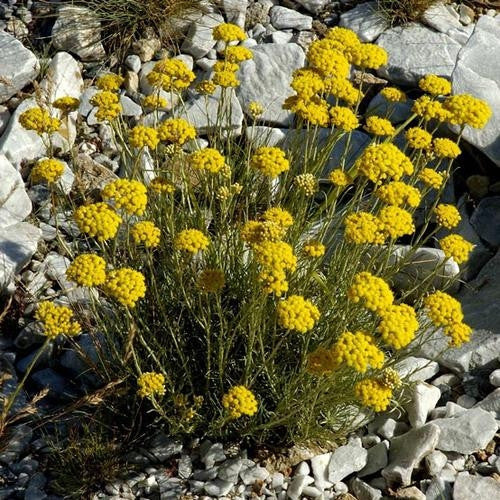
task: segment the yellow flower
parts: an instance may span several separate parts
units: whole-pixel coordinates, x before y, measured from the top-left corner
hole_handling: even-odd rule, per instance
[[[139,376],[137,380],[137,384],[139,388],[137,393],[141,398],[157,395],[161,396],[165,394],[165,378],[163,374],[154,372],[145,372]]]
[[[219,291],[224,287],[225,283],[225,276],[223,271],[219,269],[204,269],[198,277],[197,285],[200,290],[207,292],[215,293]]]
[[[310,197],[314,195],[318,190],[318,181],[314,175],[309,173],[305,173],[297,175],[294,179],[294,183],[297,187],[299,191],[303,192],[306,196]]]
[[[433,149],[437,156],[441,158],[451,158],[453,159],[457,157],[462,153],[458,145],[454,142],[446,138],[436,138],[433,142]]]
[[[310,67],[314,68],[319,71],[325,76],[331,76],[335,75],[338,78],[347,78],[349,71],[349,64],[346,58],[341,51],[335,49],[335,42],[332,40],[324,39],[313,41],[310,45],[307,54],[307,58]]]
[[[377,330],[380,334],[384,342],[395,349],[401,349],[407,346],[414,338],[419,326],[415,309],[405,304],[395,305],[390,306],[385,310],[380,313],[381,320],[378,326]]]
[[[52,106],[60,110],[64,113],[68,113],[77,110],[80,104],[80,100],[76,98],[67,96],[56,99],[52,104]]]
[[[156,177],[152,179],[149,185],[149,189],[159,194],[165,193],[166,194],[172,194],[175,190],[175,186],[165,178],[161,177]]]
[[[148,221],[140,221],[135,224],[132,228],[130,232],[131,235],[136,244],[144,244],[146,247],[151,248],[157,247],[159,245],[161,232],[159,228],[155,226],[154,222]]]
[[[189,156],[188,160],[191,166],[196,169],[201,170],[206,170],[211,173],[214,174],[218,173],[223,167],[225,164],[225,158],[218,150],[211,148],[206,148],[194,152]]]
[[[328,104],[325,100],[317,96],[313,96],[310,100],[305,100],[297,96],[291,96],[286,98],[282,108],[292,111],[304,120],[314,125],[326,127],[330,124],[330,118]]]
[[[111,121],[119,115],[122,110],[118,95],[110,91],[104,91],[96,93],[91,99],[90,102],[95,106],[97,106],[96,119],[99,121]]]
[[[96,85],[98,89],[105,91],[117,91],[124,82],[124,78],[116,74],[110,73],[102,76],[97,79]]]
[[[392,102],[404,102],[408,99],[405,93],[399,89],[394,87],[385,87],[380,93],[387,101]]]
[[[333,357],[337,365],[345,364],[360,373],[365,373],[369,366],[375,369],[382,367],[384,362],[384,354],[376,345],[374,339],[369,335],[363,332],[359,331],[355,333],[344,332],[332,348]]]
[[[385,240],[385,234],[378,218],[367,212],[359,212],[357,213],[349,214],[345,220],[345,237],[348,242],[356,244],[383,244]]]
[[[254,246],[255,258],[259,265],[269,271],[274,271],[278,274],[285,271],[295,271],[297,263],[297,258],[293,253],[293,249],[288,243],[281,241],[264,241]]]
[[[427,149],[431,146],[432,142],[432,135],[424,129],[417,127],[412,127],[405,132],[405,136],[409,146],[415,149]]]
[[[311,99],[316,94],[321,93],[324,89],[324,83],[320,74],[312,69],[306,68],[297,70],[294,73],[292,81],[290,85],[300,98],[307,100]]]
[[[351,131],[355,129],[359,126],[359,122],[354,112],[346,107],[338,106],[334,106],[330,108],[331,124],[336,127],[342,130],[347,131]]]
[[[254,245],[262,243],[265,241],[278,241],[285,235],[286,230],[274,222],[270,221],[262,221],[249,220],[243,226],[240,232],[242,240],[250,245]]]
[[[98,203],[81,206],[74,211],[74,218],[81,232],[85,233],[92,237],[96,237],[100,241],[104,241],[115,237],[122,219],[107,203],[100,202]]]
[[[424,305],[430,319],[435,326],[440,327],[462,322],[463,318],[462,308],[459,302],[448,294],[440,291],[437,291],[429,295],[424,300]]]
[[[251,50],[245,47],[241,46],[228,46],[225,51],[225,57],[228,62],[233,63],[239,63],[253,58],[253,54]]]
[[[158,133],[156,129],[149,127],[139,125],[132,128],[129,133],[129,142],[132,147],[141,148],[148,146],[151,149],[155,149],[159,142]]]
[[[160,96],[155,94],[152,94],[145,97],[142,102],[144,108],[157,109],[162,108],[166,108],[168,104],[166,99]]]
[[[176,91],[180,91],[188,87],[195,78],[195,75],[181,59],[165,59],[156,63],[152,70],[147,77],[148,83],[154,87],[161,88],[167,92]]]
[[[391,389],[394,389],[400,387],[402,383],[401,378],[398,372],[391,368],[387,368],[383,370],[381,375],[378,379],[383,385]]]
[[[396,239],[405,235],[410,235],[416,230],[413,222],[412,215],[406,210],[396,206],[389,205],[381,209],[377,217],[380,222],[380,226],[385,233],[392,239]]]
[[[320,313],[317,307],[311,302],[298,295],[292,295],[278,303],[277,310],[278,325],[287,330],[293,330],[301,333],[305,333],[313,328],[315,324],[320,318]]]
[[[356,396],[364,406],[370,408],[376,412],[380,412],[384,411],[389,407],[392,396],[392,389],[376,379],[372,379],[368,378],[357,382],[355,386],[355,392]]]
[[[409,158],[394,145],[390,143],[382,143],[369,146],[365,149],[360,157],[356,160],[355,165],[358,169],[360,173],[375,183],[380,183],[384,180],[389,179],[399,180],[404,175],[411,175],[413,172],[413,166]]]
[[[461,236],[457,234],[453,234],[445,237],[439,240],[439,245],[447,258],[452,258],[458,264],[464,263],[468,260],[470,253],[474,247],[474,245],[466,240]]]
[[[230,23],[222,23],[215,27],[212,31],[212,35],[215,40],[222,41],[228,43],[232,41],[242,41],[247,38],[245,32],[238,26],[234,24]]]
[[[281,149],[276,147],[271,147],[263,146],[258,148],[252,156],[250,162],[251,166],[263,174],[273,179],[290,168],[289,163],[285,156],[285,152]]]
[[[480,129],[484,127],[491,117],[492,113],[491,109],[488,104],[484,101],[467,94],[461,94],[448,97],[443,104],[444,108],[449,112],[449,123],[456,125],[468,125],[474,128]]]
[[[131,268],[121,268],[109,271],[107,277],[104,287],[105,292],[123,305],[130,308],[134,308],[137,301],[145,296],[146,290],[145,278],[143,274]]]
[[[257,412],[258,406],[257,401],[253,393],[244,386],[240,385],[231,388],[222,398],[222,406],[226,409],[231,419],[237,419],[244,415],[252,416]]]
[[[264,110],[263,106],[259,102],[253,101],[251,101],[248,105],[248,112],[252,118],[256,119],[257,118],[263,114]]]
[[[286,279],[286,275],[285,271],[281,270],[273,269],[264,269],[259,273],[258,278],[259,282],[263,284],[263,291],[268,294],[274,293],[278,297],[279,297],[288,291],[289,287],[288,283]]]
[[[395,133],[395,129],[391,122],[387,119],[381,117],[375,116],[371,116],[366,119],[366,125],[365,129],[370,133],[374,135],[381,136],[391,135]]]
[[[68,267],[66,271],[66,276],[69,280],[74,282],[81,286],[92,287],[102,285],[106,279],[106,261],[101,257],[94,254],[85,253],[77,256]]]
[[[445,325],[444,330],[445,335],[449,337],[449,345],[452,347],[460,347],[464,343],[469,342],[472,330],[467,324],[460,322]]]
[[[75,336],[81,332],[81,326],[77,321],[73,321],[73,311],[67,307],[54,304],[53,302],[45,301],[41,301],[35,314],[35,318],[43,323],[43,331],[45,336],[52,340],[61,335]]]
[[[225,71],[214,72],[213,79],[214,84],[226,88],[233,87],[237,87],[240,83],[236,76],[234,72],[227,70],[223,70]]]
[[[418,178],[427,186],[431,188],[438,189],[440,188],[444,181],[444,174],[437,172],[430,168],[423,168],[421,172],[419,173]]]
[[[180,146],[193,139],[196,137],[196,132],[195,127],[185,120],[181,118],[169,118],[162,123],[158,128],[158,134],[161,141],[176,144]]]
[[[351,286],[347,292],[347,296],[349,300],[355,303],[360,303],[366,308],[372,311],[380,314],[387,310],[393,303],[394,299],[393,294],[388,284],[381,278],[375,276],[368,272],[360,272],[355,275]]]
[[[113,201],[115,206],[119,209],[123,209],[127,213],[131,215],[143,215],[147,204],[147,190],[145,185],[138,181],[125,179],[118,179],[107,184],[101,191],[101,195],[104,200]]]
[[[206,249],[209,245],[210,241],[208,237],[206,236],[200,231],[196,229],[187,229],[179,232],[175,238],[174,243],[175,249],[195,254]]]
[[[350,29],[342,27],[337,26],[328,30],[325,35],[325,38],[332,41],[337,42],[342,46],[343,50],[347,50],[351,48],[358,48],[361,44],[361,43],[356,33]]]
[[[328,178],[331,183],[339,187],[344,187],[352,183],[352,181],[349,176],[345,172],[340,169],[335,169],[330,172],[330,173]]]
[[[419,80],[418,84],[421,89],[426,92],[434,96],[447,95],[451,93],[451,82],[443,78],[433,74],[428,74]]]
[[[317,349],[311,352],[307,356],[307,362],[306,369],[308,373],[318,376],[327,375],[331,373],[338,367],[333,353],[332,349],[326,349],[322,347],[318,347]]]
[[[364,43],[359,46],[358,50],[354,51],[352,55],[352,64],[367,69],[377,69],[387,64],[388,58],[387,52],[381,47],[374,44]]]
[[[309,240],[304,244],[303,249],[304,254],[309,257],[316,258],[323,256],[325,254],[326,248],[323,244],[318,241],[314,240]]]
[[[53,158],[39,160],[33,168],[31,172],[31,179],[33,183],[46,182],[52,184],[60,179],[64,171],[64,164],[61,162]]]
[[[458,225],[461,219],[459,212],[454,205],[447,204],[438,204],[434,210],[434,215],[435,213],[437,223],[442,226],[448,229],[452,229]]]
[[[203,80],[197,84],[196,89],[198,93],[205,95],[211,95],[215,92],[216,88],[216,85],[210,80]]]
[[[393,181],[389,183],[381,186],[375,191],[376,197],[387,204],[400,207],[406,204],[412,207],[417,207],[420,203],[421,199],[421,195],[418,189],[400,181]]]
[[[50,115],[47,111],[38,107],[31,108],[23,112],[19,117],[19,123],[27,130],[32,130],[40,134],[46,133],[49,134],[56,132],[59,128],[61,124],[59,119]]]
[[[354,87],[350,81],[343,78],[333,77],[325,80],[325,91],[338,99],[345,101],[347,105],[353,106],[359,101],[363,98],[363,93],[358,89]]]
[[[267,209],[262,216],[263,221],[272,222],[276,224],[281,228],[285,230],[292,226],[294,221],[293,216],[286,210],[280,207],[272,207]]]
[[[444,122],[448,121],[451,117],[450,112],[442,106],[444,105],[438,101],[432,100],[428,95],[424,95],[415,100],[412,108],[412,112],[423,118],[427,121],[434,119],[440,122]]]
[[[225,61],[217,61],[213,66],[213,68],[212,68],[214,72],[218,72],[227,71],[235,73],[239,68],[238,64]]]

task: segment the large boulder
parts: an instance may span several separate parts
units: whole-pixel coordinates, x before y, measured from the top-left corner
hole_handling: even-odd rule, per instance
[[[0,29],[0,103],[5,102],[31,82],[39,75],[40,67],[37,57],[12,35]]]
[[[208,13],[191,24],[189,30],[181,48],[182,52],[192,55],[194,58],[198,59],[204,56],[215,46],[216,42],[212,35],[212,31],[214,27],[224,22],[223,17],[217,13]]]
[[[5,156],[0,154],[0,178],[2,181],[0,184],[0,229],[2,229],[22,221],[31,213],[32,205],[30,200],[26,192],[24,183],[20,174],[8,160]]]
[[[382,12],[377,9],[377,2],[371,1],[372,2],[361,3],[352,9],[345,12],[340,16],[340,26],[348,28],[356,32],[363,42],[372,42],[390,26],[387,18]]]

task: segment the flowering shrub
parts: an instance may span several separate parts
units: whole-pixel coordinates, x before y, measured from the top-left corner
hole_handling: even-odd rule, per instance
[[[334,27],[323,40],[313,41],[307,54],[307,67],[295,72],[291,86],[295,93],[282,104],[296,115],[287,148],[248,141],[214,130],[207,148],[199,148],[197,129],[175,107],[169,118],[129,127],[121,116],[118,92],[123,80],[117,75],[105,75],[98,80],[99,93],[92,98],[100,120],[110,123],[120,150],[124,177],[106,184],[97,197],[88,196],[72,213],[81,235],[72,247],[63,249],[71,260],[66,277],[77,285],[94,288],[100,298],[85,305],[85,330],[103,332],[110,347],[102,358],[102,378],[124,380],[124,393],[165,420],[170,432],[244,433],[256,436],[276,429],[301,439],[328,432],[346,432],[360,412],[383,411],[395,404],[406,381],[398,379],[397,362],[409,355],[412,342],[423,341],[429,328],[442,328],[452,347],[468,341],[470,333],[457,300],[428,284],[419,296],[394,287],[394,277],[412,256],[412,251],[395,265],[390,255],[401,236],[410,239],[413,251],[431,242],[437,230],[452,230],[461,219],[456,208],[438,202],[460,148],[454,139],[434,137],[437,123],[442,121],[472,127],[483,126],[490,114],[486,104],[471,96],[450,96],[450,82],[430,74],[418,84],[425,94],[415,102],[412,116],[399,127],[391,122],[391,115],[362,117],[358,109],[366,89],[355,87],[348,79],[351,64],[366,71],[386,64],[388,55],[379,47],[361,42],[352,31]],[[227,46],[210,79],[194,84],[195,76],[180,59],[159,60],[147,78],[156,91],[142,102],[158,119],[157,110],[167,105],[159,90],[180,94],[188,88],[205,95],[217,93],[227,102],[238,83],[238,66],[252,57],[250,49],[236,44],[246,38],[242,29],[225,23],[214,29],[214,38]],[[50,338],[81,331],[69,312],[43,301],[35,314]],[[372,140],[355,161],[349,161],[345,150],[332,166],[330,156],[336,146],[349,143],[353,130],[366,129]],[[22,125],[49,137],[59,126],[48,110],[27,110],[20,118]],[[445,255],[460,264],[465,263],[473,246],[453,232],[438,241]],[[52,184],[59,172],[55,158],[36,165],[31,176]],[[423,223],[415,221],[414,213],[425,196],[435,200]],[[405,93],[388,87],[381,93],[389,104],[406,101]],[[254,101],[248,109],[252,124],[265,109]],[[141,154],[149,153],[152,166],[141,170]],[[393,141],[399,133],[407,139],[403,149]],[[328,139],[319,142],[320,131]]]

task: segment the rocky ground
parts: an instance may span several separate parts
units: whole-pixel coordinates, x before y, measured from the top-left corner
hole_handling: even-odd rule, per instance
[[[398,367],[402,374],[410,373],[416,383],[407,395],[406,411],[379,416],[335,450],[292,449],[287,457],[247,457],[247,450],[207,442],[187,447],[160,434],[127,457],[136,470],[105,489],[97,498],[351,498],[375,500],[384,496],[417,499],[445,499],[500,498],[500,445],[497,434],[500,415],[500,118],[500,17],[494,10],[474,11],[464,4],[437,4],[426,12],[421,22],[394,28],[375,8],[376,2],[333,2],[326,0],[271,1],[221,0],[219,10],[209,7],[183,25],[184,33],[180,57],[201,76],[210,71],[220,48],[211,38],[211,28],[225,20],[244,26],[250,38],[244,43],[254,51],[254,59],[242,65],[231,117],[223,127],[239,135],[248,103],[256,99],[266,108],[258,126],[246,130],[252,137],[269,136],[275,145],[285,142],[291,117],[280,105],[288,94],[292,71],[304,64],[306,46],[327,28],[338,24],[354,29],[362,39],[382,45],[390,53],[390,64],[372,76],[376,91],[389,81],[412,91],[421,75],[433,72],[450,78],[455,92],[469,92],[488,101],[495,114],[484,130],[465,133],[466,143],[454,181],[446,193],[447,201],[458,204],[463,218],[458,232],[477,245],[458,292],[467,321],[475,330],[471,344],[439,355],[445,341],[439,336]],[[31,160],[44,154],[43,144],[36,135],[19,127],[17,116],[35,103],[34,80],[51,101],[66,94],[80,99],[84,142],[79,141],[75,162],[69,163],[60,184],[69,193],[75,181],[98,187],[119,173],[118,154],[112,143],[109,126],[98,122],[89,100],[96,91],[92,79],[113,64],[101,42],[99,22],[78,29],[78,21],[92,15],[84,10],[63,6],[53,21],[41,21],[45,2],[0,2],[0,209],[0,282],[8,289],[19,310],[5,321],[0,341],[2,371],[13,375],[1,390],[9,394],[27,368],[43,338],[29,319],[34,299],[62,291],[72,303],[87,299],[85,290],[71,288],[64,275],[69,260],[53,251],[57,224],[69,246],[76,230],[67,213],[59,212],[55,220],[46,188],[25,184]],[[49,450],[37,431],[25,425],[16,427],[0,457],[0,498],[51,499],[42,465]],[[41,358],[27,386],[33,391],[49,389],[43,405],[61,405],[95,387],[75,349],[58,344]],[[120,101],[130,121],[147,120],[137,102],[150,91],[146,76],[156,61],[168,55],[158,40],[148,36],[134,44],[121,70],[127,81]],[[444,257],[438,248],[423,248],[401,278],[400,287],[426,275]],[[217,110],[217,98],[210,98],[208,108],[193,95],[187,101],[185,115],[203,135]],[[49,59],[34,53],[33,31],[50,34],[56,53]],[[354,161],[369,138],[358,130],[350,147],[350,161]],[[77,343],[91,358],[97,354],[88,335],[81,335]],[[392,121],[401,123],[409,116],[411,102],[399,105]],[[71,145],[76,141],[76,116],[71,115],[66,135]],[[383,99],[374,91],[367,110],[383,105]],[[445,276],[456,276],[459,267],[450,261],[444,270]],[[23,407],[29,394],[23,394],[18,404]],[[330,163],[334,167],[338,151],[334,151]],[[61,149],[67,148],[67,141],[59,140]]]

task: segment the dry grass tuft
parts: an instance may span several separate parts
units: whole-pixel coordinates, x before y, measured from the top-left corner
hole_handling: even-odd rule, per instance
[[[377,5],[379,10],[389,21],[391,25],[400,25],[419,20],[422,15],[425,11],[427,9],[437,1],[435,0],[377,0]]]

